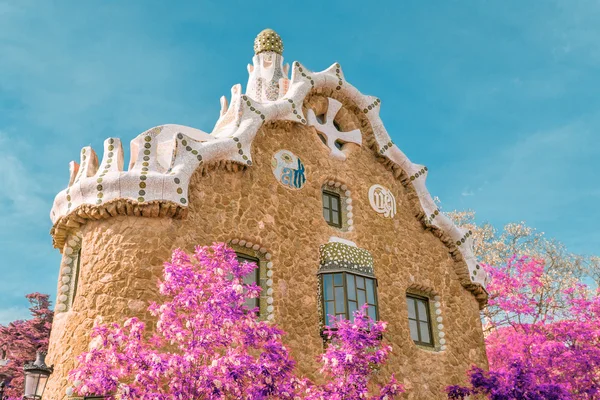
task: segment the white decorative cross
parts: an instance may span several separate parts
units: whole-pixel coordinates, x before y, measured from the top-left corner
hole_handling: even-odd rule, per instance
[[[360,145],[362,144],[362,138],[360,130],[356,129],[348,132],[342,132],[338,130],[334,124],[334,119],[338,112],[342,106],[340,102],[332,98],[327,98],[328,102],[328,108],[325,116],[325,120],[322,124],[317,118],[313,110],[309,108],[307,115],[309,125],[314,126],[318,132],[322,134],[326,137],[327,145],[331,151],[330,155],[333,157],[343,161],[347,158],[345,153],[336,147],[335,142],[339,140],[345,143],[354,143]]]

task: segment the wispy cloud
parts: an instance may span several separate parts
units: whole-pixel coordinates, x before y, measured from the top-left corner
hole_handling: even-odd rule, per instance
[[[11,322],[17,320],[22,319],[26,319],[30,318],[30,314],[28,308],[24,307],[14,307],[16,306],[8,307],[4,307],[0,303],[0,325],[6,325]]]

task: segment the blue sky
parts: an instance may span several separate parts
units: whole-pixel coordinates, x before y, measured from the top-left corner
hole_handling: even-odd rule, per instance
[[[381,115],[395,143],[415,162],[429,166],[428,186],[432,194],[441,198],[444,209],[475,209],[479,219],[498,225],[521,220],[564,242],[572,252],[600,254],[599,212],[600,190],[600,46],[600,2],[589,0],[510,1],[410,0],[379,1],[229,2],[131,0],[123,2],[105,0],[71,1],[0,0],[0,324],[26,314],[25,294],[34,291],[50,293],[54,299],[60,255],[51,245],[49,212],[54,195],[68,184],[68,164],[86,144],[101,150],[104,138],[117,135],[126,143],[142,131],[159,124],[176,123],[211,131],[219,112],[219,99],[236,83],[246,84],[254,36],[267,26],[274,29],[284,38],[286,62],[297,60],[312,70],[322,70],[338,60],[348,80],[363,92],[382,99]]]

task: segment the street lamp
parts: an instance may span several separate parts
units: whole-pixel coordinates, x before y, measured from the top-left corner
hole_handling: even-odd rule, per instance
[[[25,390],[23,399],[37,400],[41,399],[46,386],[49,375],[53,372],[53,366],[48,367],[45,363],[45,357],[47,353],[39,351],[37,354],[35,362],[26,364],[23,368],[25,373]]]

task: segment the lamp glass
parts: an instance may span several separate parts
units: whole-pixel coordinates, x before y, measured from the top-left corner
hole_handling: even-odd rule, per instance
[[[32,371],[27,371],[25,374],[25,390],[24,397],[27,399],[41,399],[47,383],[48,378],[48,374],[44,372],[37,370]]]

